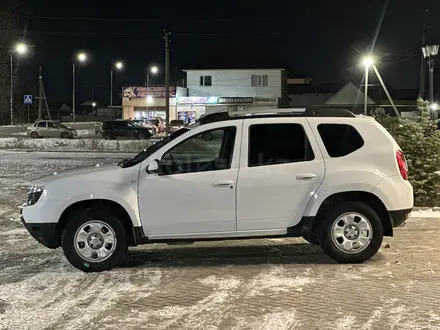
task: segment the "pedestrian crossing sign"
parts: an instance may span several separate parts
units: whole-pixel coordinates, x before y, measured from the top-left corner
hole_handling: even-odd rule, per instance
[[[33,99],[32,95],[24,95],[24,104],[31,104],[33,103]]]

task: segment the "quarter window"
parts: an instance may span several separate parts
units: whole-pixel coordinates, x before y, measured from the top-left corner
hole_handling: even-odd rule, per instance
[[[259,124],[250,126],[249,131],[249,153],[248,166],[251,167],[273,165],[309,161],[314,159],[314,154],[306,134],[302,125],[298,124]]]
[[[333,158],[342,157],[347,155],[359,149],[364,145],[364,141],[362,137],[359,133],[353,126],[345,124],[318,124],[318,131],[320,135],[329,156]]]

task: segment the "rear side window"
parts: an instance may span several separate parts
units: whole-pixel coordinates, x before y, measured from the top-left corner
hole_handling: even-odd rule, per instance
[[[334,158],[341,157],[345,156],[359,149],[364,145],[364,141],[362,137],[359,133],[353,126],[345,124],[318,124],[318,131],[324,144],[327,151],[330,157]]]
[[[249,153],[248,166],[252,167],[309,161],[314,159],[314,154],[304,129],[301,124],[259,124],[250,126],[249,131]]]
[[[39,122],[37,125],[37,127],[46,127],[46,122]]]

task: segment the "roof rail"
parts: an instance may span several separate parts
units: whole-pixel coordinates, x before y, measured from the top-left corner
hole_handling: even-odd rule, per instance
[[[204,124],[221,121],[237,119],[244,119],[252,117],[266,118],[275,117],[345,117],[356,118],[356,115],[347,109],[325,108],[276,108],[274,109],[261,107],[260,109],[245,109],[241,106],[238,110],[237,107],[230,107],[227,109],[223,109],[220,111],[203,115],[198,120],[199,124]]]

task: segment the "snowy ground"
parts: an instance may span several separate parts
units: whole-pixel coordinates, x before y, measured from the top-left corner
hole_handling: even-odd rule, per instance
[[[28,152],[11,152],[1,151],[0,159],[0,329],[125,329],[258,329],[262,330],[301,329],[396,329],[440,329],[439,281],[440,265],[440,248],[438,244],[440,220],[435,212],[420,211],[414,215],[427,217],[411,218],[404,227],[395,230],[395,237],[386,239],[380,252],[373,260],[361,265],[338,265],[323,254],[320,248],[307,244],[302,239],[272,239],[219,242],[205,242],[187,246],[170,246],[159,244],[132,249],[125,263],[113,271],[97,274],[85,274],[76,270],[67,263],[60,250],[46,249],[29,236],[18,220],[17,206],[23,201],[24,188],[29,180],[50,172],[129,156],[129,154]]]

